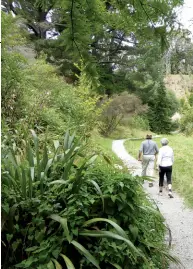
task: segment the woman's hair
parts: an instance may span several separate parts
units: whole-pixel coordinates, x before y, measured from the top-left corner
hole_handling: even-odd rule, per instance
[[[168,144],[169,142],[167,138],[162,138],[161,141],[161,143],[163,146]]]

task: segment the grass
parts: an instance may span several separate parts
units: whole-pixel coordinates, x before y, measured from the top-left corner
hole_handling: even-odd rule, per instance
[[[159,138],[154,139],[161,148],[161,142],[160,144],[161,137],[167,137],[170,141],[169,145],[173,148],[174,152],[175,160],[173,168],[173,189],[183,196],[187,205],[193,208],[193,149],[193,137],[187,137],[181,134],[176,134],[174,135],[163,135]],[[125,143],[126,148],[131,155],[135,158],[137,158],[140,145],[143,139],[140,139],[146,136],[146,134],[152,132],[141,131],[133,129],[125,128],[120,127],[116,132],[114,132],[111,138],[107,138],[100,136],[97,132],[92,135],[92,145],[100,150],[112,159],[113,163],[123,165],[121,160],[112,152],[112,143],[113,139],[120,139],[135,138],[133,137],[139,138],[139,140],[127,140]]]
[[[97,131],[93,132],[91,140],[91,147],[95,148],[102,152],[109,158],[110,158],[113,164],[123,165],[122,162],[112,150],[112,145],[113,139],[104,137],[99,134],[100,133],[96,132]]]
[[[115,139],[125,139],[134,137],[136,138],[140,138],[145,137],[147,133],[146,132],[148,131],[140,130],[136,128],[125,126],[118,126],[116,130],[110,135],[110,138]],[[153,133],[149,131],[148,133],[154,135]]]
[[[138,129],[126,127],[124,126],[119,126],[112,134],[110,137],[105,137],[99,134],[99,132],[95,129],[92,133],[91,139],[90,142],[90,146],[92,149],[94,148],[101,151],[102,152],[109,158],[110,158],[113,164],[117,164],[122,166],[124,167],[123,163],[119,157],[112,151],[112,144],[113,140],[123,139],[132,138],[139,138],[139,139],[146,136],[147,132]],[[154,135],[155,134],[149,131],[148,134],[150,134]],[[125,166],[126,170],[127,172],[128,170]]]
[[[173,189],[179,193],[180,195],[184,197],[187,205],[193,208],[193,137],[187,137],[181,134],[177,134],[175,135],[162,135],[162,137],[167,137],[170,141],[169,145],[173,148],[175,160],[173,168]],[[128,151],[133,157],[137,158],[138,153],[140,145],[142,140],[131,141],[127,140],[125,143],[125,146]],[[154,139],[161,148],[161,144],[160,142],[161,138]]]

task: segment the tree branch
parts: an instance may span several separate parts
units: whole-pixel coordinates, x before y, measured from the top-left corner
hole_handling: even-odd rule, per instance
[[[39,32],[36,26],[29,23],[25,24],[34,32],[35,36],[39,36],[40,33]]]
[[[74,34],[74,26],[73,15],[74,1],[75,0],[72,0],[71,5],[70,17],[71,19],[71,24],[72,32],[71,30],[72,36],[72,46],[73,48],[73,43],[74,43],[78,51],[81,58],[82,60],[82,55],[78,46],[77,42],[75,41]]]
[[[139,0],[140,4],[148,19],[151,23],[154,29],[155,29],[155,25],[154,24],[149,16],[149,15],[144,7],[144,5],[141,0]]]

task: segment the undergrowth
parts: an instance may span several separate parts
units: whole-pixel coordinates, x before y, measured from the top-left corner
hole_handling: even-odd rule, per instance
[[[141,179],[120,171],[104,161],[94,162],[99,156],[94,153],[90,156],[84,154],[85,150],[85,144],[67,132],[64,139],[54,141],[53,147],[48,148],[46,141],[43,150],[39,144],[39,140],[34,131],[32,131],[33,141],[27,139],[21,153],[15,144],[13,148],[5,145],[3,149],[2,172],[2,262],[3,268],[36,268],[40,269],[47,268],[99,268],[103,269],[120,268],[158,269],[167,268],[169,260],[178,260],[168,254],[168,249],[164,243],[165,227],[163,218],[152,203],[148,199],[143,191]]]

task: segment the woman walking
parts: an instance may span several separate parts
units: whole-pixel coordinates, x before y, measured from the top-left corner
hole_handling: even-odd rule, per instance
[[[168,187],[169,191],[168,194],[170,198],[173,198],[172,191],[172,168],[174,161],[174,156],[173,149],[170,147],[168,145],[169,142],[167,138],[162,138],[161,141],[162,146],[159,151],[158,155],[157,164],[159,168],[159,192],[162,193],[163,188],[164,176],[166,175]]]

